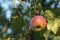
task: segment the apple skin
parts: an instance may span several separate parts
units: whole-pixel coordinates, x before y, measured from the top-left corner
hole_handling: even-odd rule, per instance
[[[31,28],[35,31],[40,31],[45,28],[47,23],[46,24],[46,20],[43,16],[37,15],[33,17],[32,17],[30,21],[30,28]]]

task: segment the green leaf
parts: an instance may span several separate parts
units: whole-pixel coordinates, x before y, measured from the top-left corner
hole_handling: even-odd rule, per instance
[[[60,40],[60,36],[54,36],[53,40]]]
[[[60,16],[60,8],[56,8],[53,10],[57,17]]]
[[[57,33],[58,28],[60,25],[59,26],[60,22],[60,19],[56,18],[55,20],[49,20],[47,24],[47,29],[50,30],[55,34]]]
[[[48,30],[42,35],[45,37],[45,40],[51,40],[54,36],[52,32]]]
[[[42,35],[45,37],[45,40],[49,39],[48,38],[49,32],[51,31],[47,31]]]
[[[50,10],[46,10],[45,13],[45,15],[44,16],[48,19],[54,18],[55,17],[54,13]]]

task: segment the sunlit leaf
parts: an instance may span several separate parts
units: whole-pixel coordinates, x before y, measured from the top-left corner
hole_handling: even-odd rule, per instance
[[[47,10],[46,9],[45,14],[44,16],[48,19],[54,18],[55,15],[54,14],[51,10]]]
[[[43,34],[43,35],[45,38],[45,40],[49,39],[48,38],[49,32],[51,31],[48,31]]]
[[[60,19],[56,18],[55,20],[49,20],[47,24],[47,29],[50,30],[55,34],[57,33],[58,28],[60,25],[59,26],[60,22]]]

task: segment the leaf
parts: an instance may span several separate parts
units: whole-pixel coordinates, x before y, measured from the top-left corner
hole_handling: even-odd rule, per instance
[[[11,40],[10,36],[7,40]]]
[[[45,38],[45,40],[49,39],[48,38],[49,32],[51,31],[48,31],[43,34],[43,35]]]
[[[45,37],[45,40],[51,40],[54,36],[52,32],[48,30],[42,35]]]
[[[51,26],[53,26],[53,21],[55,20],[49,20],[47,24],[47,29],[50,30],[51,30]]]
[[[55,20],[49,20],[47,24],[47,29],[50,30],[55,34],[57,33],[58,28],[60,25],[59,26],[60,22],[60,19],[56,18]]]
[[[60,36],[54,36],[53,40],[60,40]]]
[[[45,15],[44,16],[48,19],[54,18],[55,17],[54,13],[50,10],[46,10],[45,13]]]
[[[56,8],[53,10],[57,17],[60,16],[60,8]]]

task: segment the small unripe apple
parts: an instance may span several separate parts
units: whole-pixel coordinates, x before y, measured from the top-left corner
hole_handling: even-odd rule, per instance
[[[30,21],[30,26],[32,29],[32,30],[36,31],[40,31],[46,27],[46,20],[43,16],[37,15],[33,17],[32,17]]]

